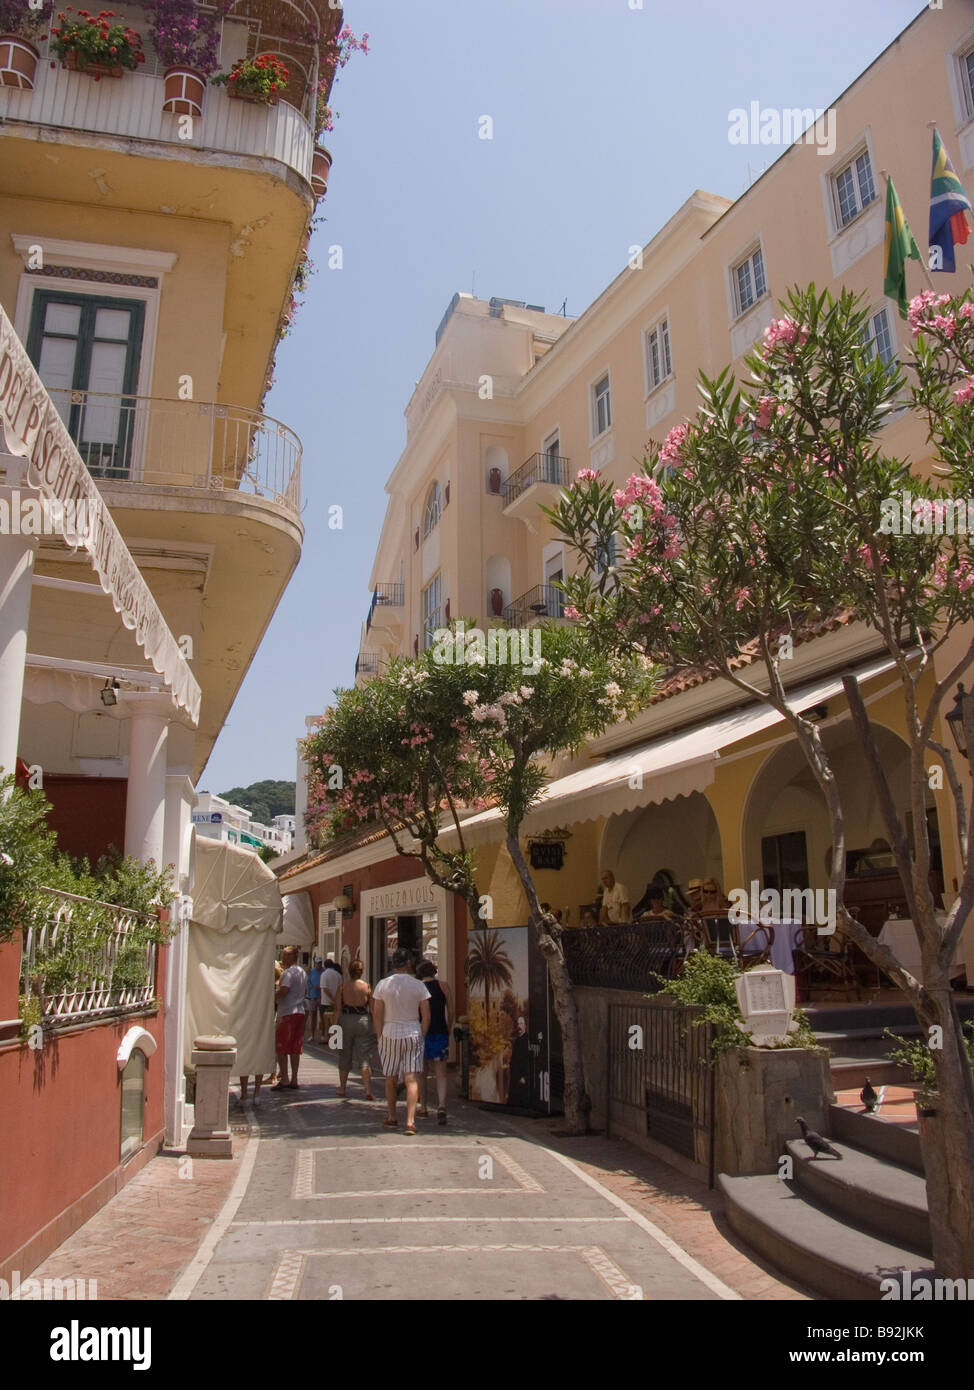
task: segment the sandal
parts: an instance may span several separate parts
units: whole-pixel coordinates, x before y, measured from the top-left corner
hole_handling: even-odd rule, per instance
[[[387,1118],[383,1122],[383,1127],[393,1128],[398,1128],[398,1123],[397,1119]]]
[[[374,1102],[377,1098],[372,1094],[368,1092],[365,1096],[366,1101]]]
[[[417,1131],[415,1125],[406,1125],[404,1129],[404,1135],[415,1136]]]
[[[281,1091],[285,1089],[290,1089],[282,1083],[277,1083],[270,1087],[271,1091],[276,1092]]]
[[[417,1116],[421,1118],[429,1118],[429,1110],[425,1107],[417,1111]]]
[[[437,1111],[437,1119],[439,1125],[444,1126],[447,1124],[447,1112],[445,1107],[439,1107]]]

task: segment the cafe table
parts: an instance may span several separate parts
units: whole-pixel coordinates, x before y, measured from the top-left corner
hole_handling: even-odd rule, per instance
[[[912,919],[906,918],[889,918],[880,930],[878,941],[889,948],[903,967],[917,979],[921,979],[921,957],[919,943]],[[963,937],[958,944],[950,974],[953,978],[965,971]],[[936,913],[936,920],[942,926],[946,919],[945,913]]]
[[[795,974],[794,959],[794,952],[800,942],[804,924],[791,919],[773,921],[768,924],[773,928],[774,936],[771,947],[771,963],[773,967],[789,974]],[[764,950],[767,944],[767,934],[763,930],[761,925],[749,922],[741,922],[739,926],[739,938],[743,943],[753,931],[754,935],[744,956]]]

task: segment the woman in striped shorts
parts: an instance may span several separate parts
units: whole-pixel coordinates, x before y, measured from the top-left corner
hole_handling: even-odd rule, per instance
[[[399,1080],[404,1078],[406,1089],[406,1135],[414,1135],[419,1083],[424,1064],[424,1043],[430,1020],[429,992],[423,983],[410,973],[411,953],[400,948],[392,956],[393,974],[380,981],[373,993],[373,1015],[384,1076],[388,1115],[384,1122],[385,1127],[397,1127],[396,1095]]]

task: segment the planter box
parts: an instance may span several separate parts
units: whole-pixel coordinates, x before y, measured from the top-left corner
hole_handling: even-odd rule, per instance
[[[121,78],[125,70],[120,63],[112,65],[92,62],[84,65],[79,64],[78,55],[76,51],[68,51],[61,65],[69,71],[75,71],[92,76],[97,80],[104,76],[115,78]]]
[[[166,70],[164,77],[164,93],[163,112],[178,115],[202,116],[204,98],[206,86],[206,78],[195,70],[182,67],[173,67]]]
[[[311,181],[313,189],[317,198],[321,198],[325,194],[330,170],[332,163],[332,157],[326,149],[316,146],[313,152]]]
[[[277,106],[279,99],[279,93],[275,92],[265,98],[244,92],[239,92],[228,82],[226,89],[229,97],[233,99],[264,107]]]
[[[36,71],[40,56],[37,49],[29,42],[15,35],[3,34],[0,38],[0,85],[21,90],[33,90]]]

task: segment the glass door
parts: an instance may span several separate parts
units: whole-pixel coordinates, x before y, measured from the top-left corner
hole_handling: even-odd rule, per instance
[[[129,478],[136,409],[135,391],[141,354],[145,305],[142,301],[39,290],[35,293],[27,351],[92,475],[118,479]]]

